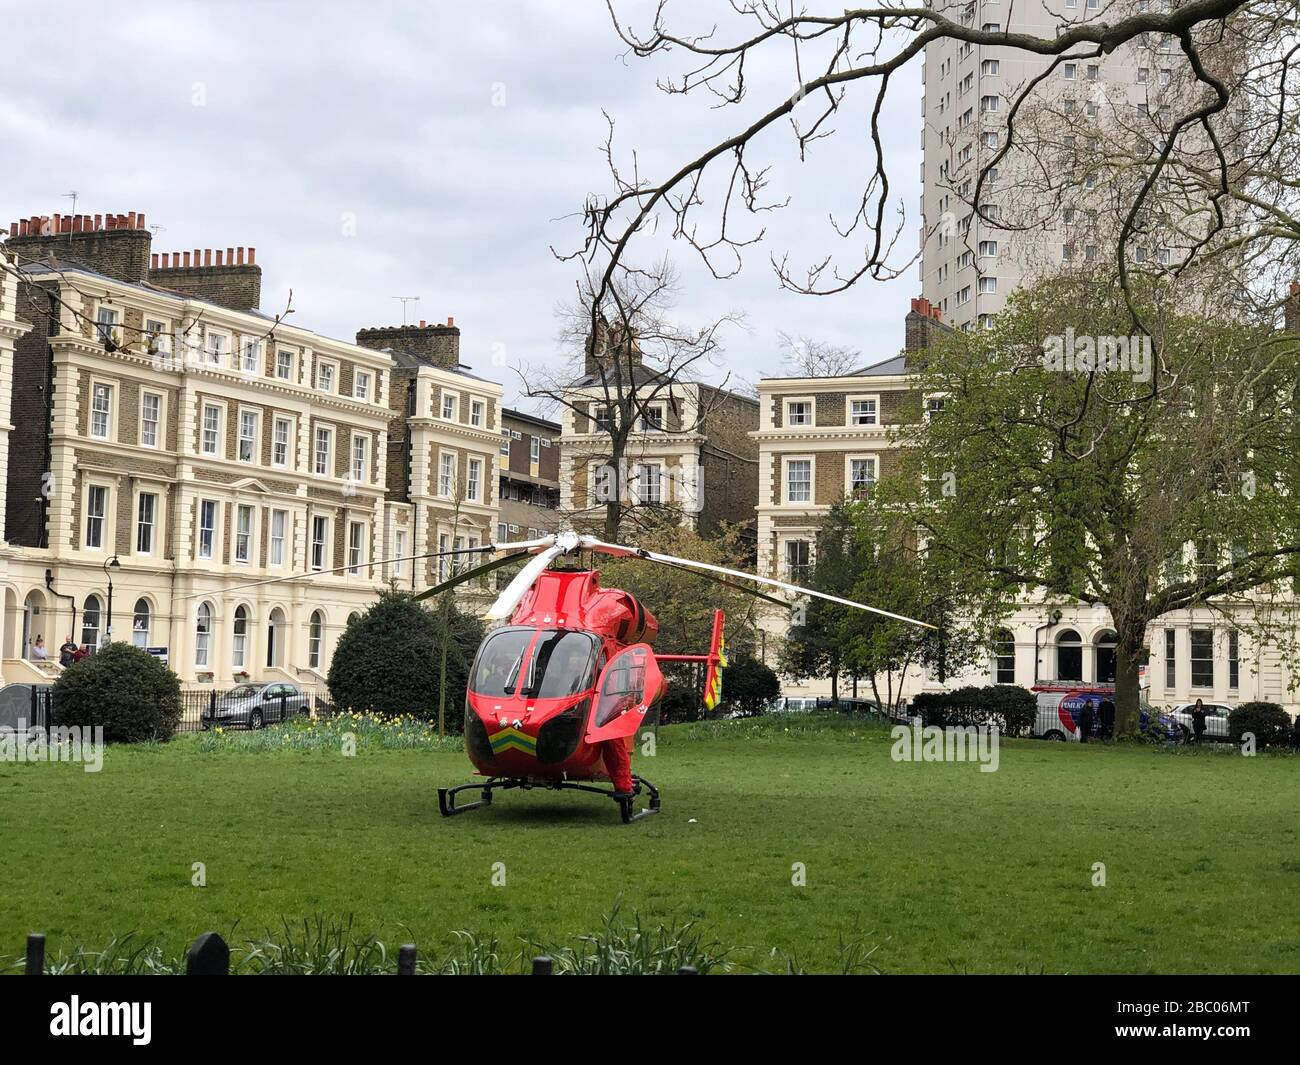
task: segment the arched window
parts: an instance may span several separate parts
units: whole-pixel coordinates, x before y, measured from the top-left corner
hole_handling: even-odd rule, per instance
[[[97,595],[90,595],[85,601],[83,608],[81,643],[93,651],[98,647],[99,640],[101,613],[101,601]]]
[[[316,611],[311,614],[309,625],[308,652],[308,663],[310,668],[319,669],[321,662],[321,658],[323,638],[323,617],[320,611]]]
[[[233,625],[233,666],[242,669],[247,664],[247,643],[249,619],[247,608],[241,605],[235,609]]]
[[[1116,656],[1117,636],[1115,632],[1106,630],[1096,636],[1094,651],[1095,681],[1099,683],[1114,683],[1116,678]]]
[[[136,601],[133,609],[132,642],[135,647],[144,649],[149,646],[151,611],[148,600],[141,598]]]
[[[1061,632],[1057,637],[1057,680],[1082,681],[1082,642],[1078,633],[1070,628]]]
[[[197,614],[195,652],[195,665],[203,667],[208,666],[210,658],[212,623],[212,609],[208,603],[202,603],[198,608]]]
[[[994,652],[995,656],[995,684],[1014,684],[1016,680],[1015,675],[1015,643],[1014,636],[1008,629],[999,629],[995,634]]]

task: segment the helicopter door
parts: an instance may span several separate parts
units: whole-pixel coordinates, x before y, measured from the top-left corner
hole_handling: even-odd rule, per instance
[[[646,644],[636,644],[622,650],[612,658],[601,674],[598,684],[598,695],[585,738],[589,744],[635,735],[650,707],[661,697],[665,684],[652,649]]]

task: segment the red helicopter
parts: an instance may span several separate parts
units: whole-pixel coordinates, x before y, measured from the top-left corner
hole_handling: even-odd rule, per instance
[[[537,540],[469,549],[503,556],[464,571],[416,597],[427,598],[529,554],[536,556],[517,574],[485,615],[488,621],[509,621],[486,634],[471,668],[465,708],[465,750],[483,781],[439,789],[440,812],[447,817],[491,804],[494,791],[540,788],[580,790],[615,797],[625,824],[660,812],[660,791],[646,778],[632,775],[632,792],[620,792],[597,785],[611,780],[603,756],[606,743],[624,744],[630,754],[636,733],[667,691],[661,662],[692,662],[705,664],[704,703],[710,710],[719,700],[724,665],[723,611],[715,611],[710,648],[704,655],[659,655],[651,648],[659,627],[655,616],[627,591],[602,587],[598,570],[549,568],[558,558],[582,552],[637,558],[696,572],[784,607],[787,602],[732,582],[749,581],[858,608],[929,628],[926,623],[777,580],[701,562],[608,543],[569,531]],[[457,806],[457,794],[477,790],[480,799]],[[637,811],[636,799],[645,793],[647,806]]]

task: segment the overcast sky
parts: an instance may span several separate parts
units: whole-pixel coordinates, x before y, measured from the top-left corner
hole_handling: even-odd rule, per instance
[[[0,0],[0,25],[9,44],[0,76],[0,222],[34,214],[69,213],[73,189],[80,213],[144,211],[157,231],[154,251],[254,245],[263,268],[263,310],[278,310],[293,288],[296,325],[350,340],[358,327],[401,323],[399,296],[419,296],[411,319],[457,320],[465,363],[507,385],[507,399],[531,410],[513,370],[560,360],[556,305],[572,296],[576,271],[551,253],[578,245],[583,199],[612,187],[601,153],[607,112],[617,121],[616,148],[626,166],[634,149],[642,172],[656,176],[676,167],[786,96],[795,83],[788,49],[749,70],[752,99],[740,109],[711,109],[705,97],[669,97],[656,89],[655,78],[685,70],[682,54],[644,61],[624,54],[601,0],[371,3],[207,0],[203,3],[80,2],[45,5]],[[810,163],[798,164],[788,125],[763,140],[753,161],[773,162],[774,198],[792,197],[785,211],[765,217],[769,238],[749,253],[740,277],[720,282],[707,275],[683,244],[669,250],[683,277],[676,317],[694,325],[739,311],[748,324],[726,335],[724,372],[750,381],[781,372],[778,329],[859,348],[866,363],[897,353],[909,299],[920,292],[915,266],[891,283],[864,282],[837,297],[819,298],[781,292],[767,257],[775,252],[806,264],[830,250],[855,253],[833,236],[827,214],[851,215],[870,156],[861,107],[840,115],[835,139],[820,143]],[[894,87],[884,125],[894,197],[907,210],[903,245],[908,256],[916,246],[920,150],[920,69],[914,66]],[[682,0],[668,9],[676,25],[696,28],[715,19],[728,40],[739,28],[725,0]],[[618,10],[643,27],[644,3],[623,3]],[[662,249],[648,241],[636,250],[645,261]]]

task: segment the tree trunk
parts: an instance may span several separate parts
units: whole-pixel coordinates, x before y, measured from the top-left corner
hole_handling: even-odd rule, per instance
[[[833,704],[838,705],[838,687],[840,668],[840,661],[838,656],[832,656],[830,673],[831,677],[831,696]]]
[[[1145,623],[1117,624],[1116,673],[1116,736],[1137,736],[1140,710],[1139,668],[1145,647],[1143,640],[1145,629]]]

